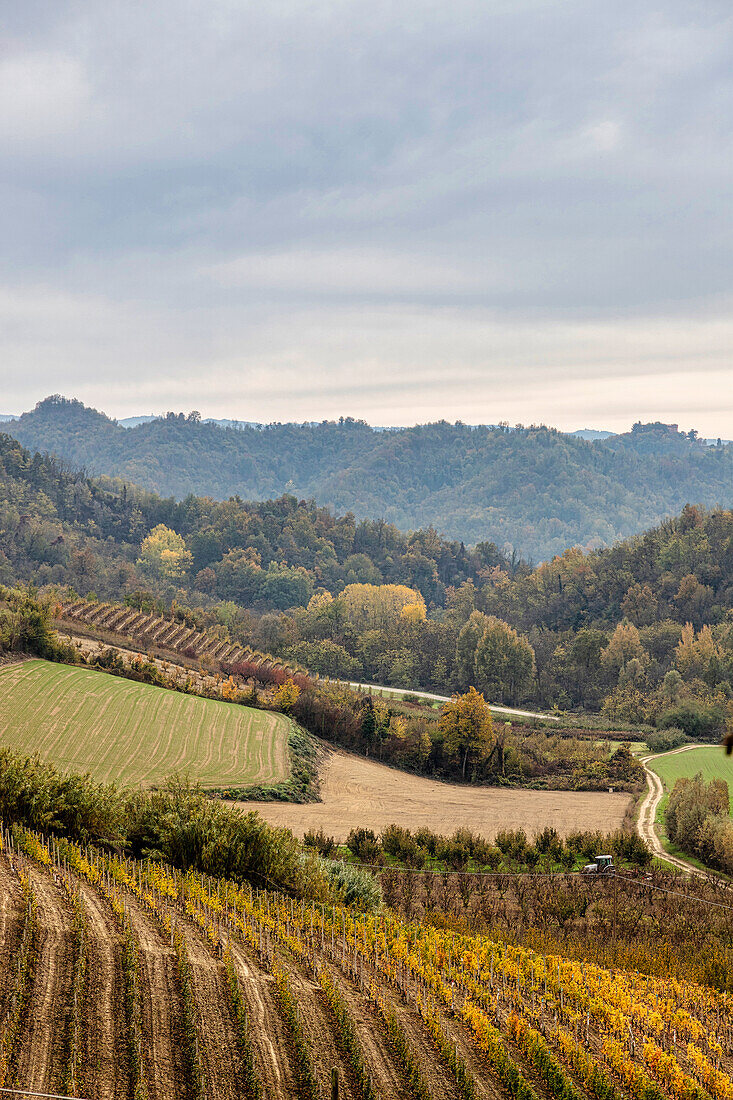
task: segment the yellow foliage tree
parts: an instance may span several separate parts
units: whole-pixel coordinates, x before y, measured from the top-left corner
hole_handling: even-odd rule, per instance
[[[477,763],[488,756],[493,746],[493,720],[484,698],[475,688],[471,687],[464,695],[456,695],[443,707],[439,721],[439,728],[444,736],[444,750],[448,756],[456,756],[459,760],[464,780],[469,762]]]
[[[238,695],[238,689],[236,684],[231,675],[229,678],[222,684],[221,693],[223,698],[228,701],[235,701]]]
[[[641,642],[639,632],[633,624],[625,620],[618,624],[608,643],[600,653],[600,661],[603,668],[607,671],[619,675],[631,660],[637,659],[643,668],[647,665],[649,660],[648,655]]]
[[[142,542],[140,556],[137,563],[159,577],[173,579],[181,577],[192,565],[192,554],[186,548],[185,540],[176,532],[163,524],[158,524]]]
[[[704,625],[696,636],[692,623],[688,623],[683,627],[680,641],[675,649],[675,666],[686,680],[698,678],[704,681],[712,688],[722,676],[723,651],[714,638],[710,626]]]
[[[338,598],[348,620],[359,630],[389,629],[402,619],[404,609],[408,608],[407,621],[414,621],[425,618],[426,612],[425,602],[420,592],[407,586],[390,584],[382,585],[356,583],[346,586]]]
[[[426,609],[424,601],[404,605],[401,610],[400,617],[403,623],[414,625],[424,621],[426,617]]]
[[[291,677],[288,680],[281,684],[275,693],[273,700],[275,707],[284,713],[289,713],[295,703],[299,697],[300,693],[300,689]]]

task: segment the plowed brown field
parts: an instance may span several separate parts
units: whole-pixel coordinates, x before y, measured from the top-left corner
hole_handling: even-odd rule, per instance
[[[529,835],[547,826],[554,826],[562,836],[576,830],[599,830],[610,832],[621,825],[631,798],[628,794],[588,792],[542,791],[463,786],[435,781],[412,775],[343,751],[332,751],[327,757],[321,773],[321,802],[310,804],[251,802],[241,804],[248,809],[256,809],[269,823],[286,826],[302,837],[309,829],[322,829],[342,843],[357,824],[379,832],[393,822],[413,829],[424,826],[447,835],[463,825],[490,839],[502,828],[524,828]]]

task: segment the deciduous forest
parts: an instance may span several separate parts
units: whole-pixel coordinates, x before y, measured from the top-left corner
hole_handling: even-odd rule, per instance
[[[52,453],[90,473],[121,477],[152,491],[181,500],[190,494],[258,500],[287,494],[314,499],[337,514],[352,513],[358,519],[381,517],[405,531],[433,525],[449,537],[473,544],[488,540],[538,563],[573,545],[597,549],[652,526],[690,501],[707,506],[733,504],[733,445],[707,447],[693,432],[681,434],[673,424],[636,424],[631,432],[591,442],[541,426],[479,426],[442,422],[384,431],[349,418],[315,424],[278,424],[226,428],[202,422],[198,414],[172,414],[129,429],[76,401],[53,396],[6,428],[29,449]]]
[[[728,719],[733,678],[733,513],[691,506],[647,532],[598,551],[570,550],[535,568],[485,541],[472,548],[441,537],[432,527],[406,534],[382,520],[355,520],[290,496],[255,504],[190,497],[178,504],[119,480],[87,478],[52,458],[32,455],[6,435],[0,444],[0,582],[33,581],[36,585],[179,616],[305,667],[318,674],[449,693],[475,686],[494,702],[601,711],[610,721],[657,724],[700,736],[718,737]]]

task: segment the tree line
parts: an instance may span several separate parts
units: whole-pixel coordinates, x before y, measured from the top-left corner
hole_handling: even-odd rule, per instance
[[[384,521],[356,521],[291,497],[254,504],[192,497],[178,504],[124,484],[86,478],[48,457],[30,454],[7,436],[0,439],[0,582],[26,579],[61,593],[123,600],[143,610],[169,614],[303,666],[323,676],[451,693],[474,686],[493,702],[603,711],[610,721],[675,726],[694,736],[717,738],[729,720],[733,678],[733,511],[686,506],[679,516],[611,548],[588,553],[572,549],[534,569],[487,542],[472,548],[442,538],[431,528],[405,535]]]
[[[729,501],[733,475],[733,446],[706,447],[695,432],[679,432],[676,425],[636,424],[630,432],[593,443],[540,425],[480,426],[442,422],[384,431],[347,417],[315,424],[244,425],[227,428],[202,422],[199,414],[170,414],[128,430],[77,401],[53,395],[6,428],[31,449],[53,452],[75,465],[141,485],[165,497],[212,496],[223,501],[235,495],[256,500],[291,492],[302,498],[315,498],[338,514],[352,513],[359,519],[381,516],[405,531],[433,525],[467,544],[488,539],[503,548],[507,544],[527,558],[546,560],[575,544],[590,548],[613,543],[676,512],[689,500],[710,506]]]

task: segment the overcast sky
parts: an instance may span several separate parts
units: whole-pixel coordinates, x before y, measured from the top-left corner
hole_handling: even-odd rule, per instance
[[[729,1],[569,0],[83,0],[5,0],[0,36],[0,412],[21,412],[52,391],[78,397],[116,417],[175,409],[246,420],[312,420],[351,414],[381,425],[440,419],[623,429],[638,419],[664,419],[712,436],[733,436],[733,9]]]

